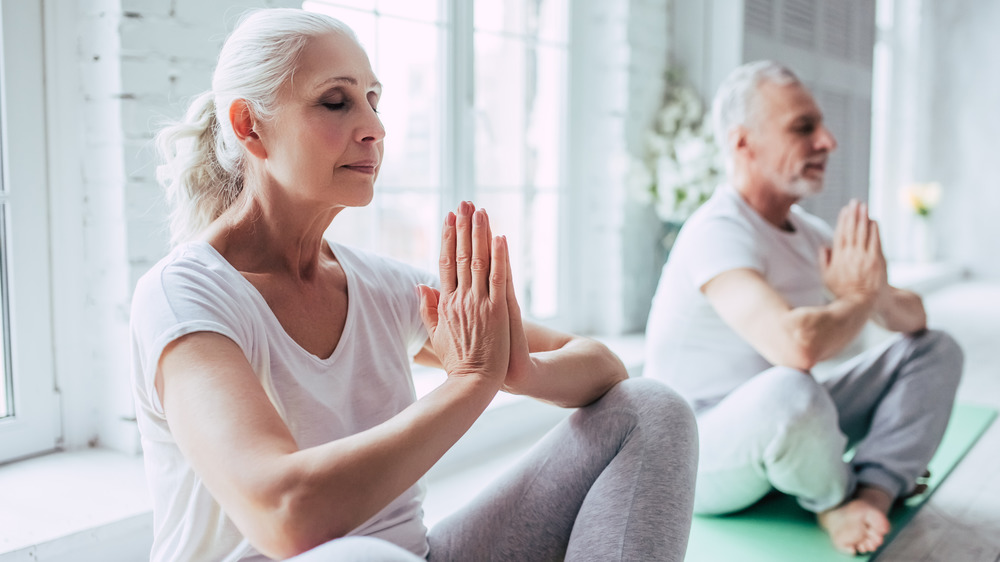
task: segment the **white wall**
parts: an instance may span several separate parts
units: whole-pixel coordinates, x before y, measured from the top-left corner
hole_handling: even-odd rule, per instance
[[[136,280],[166,252],[165,208],[154,178],[155,168],[151,140],[160,120],[178,117],[187,99],[210,87],[211,68],[229,27],[243,10],[229,3],[194,0],[66,0],[46,3],[46,48],[49,109],[48,122],[53,246],[56,376],[62,399],[64,447],[72,449],[97,444],[124,451],[137,451],[128,376],[128,321],[131,293]],[[290,5],[294,2],[263,1],[243,2],[241,7]]]
[[[922,77],[921,87],[930,93],[931,98],[925,114],[922,141],[915,159],[920,176],[941,182],[944,189],[936,230],[946,255],[970,267],[974,273],[1000,279],[1000,176],[996,164],[1000,147],[997,138],[1000,127],[1000,37],[996,30],[1000,23],[1000,3],[995,0],[950,0],[946,2],[928,2],[924,15],[924,28],[930,71]]]
[[[642,331],[663,260],[660,227],[651,210],[630,198],[626,181],[630,155],[642,155],[641,139],[662,99],[668,47],[669,0],[631,0],[627,2],[608,2],[600,0],[575,0],[571,30],[571,98],[569,115],[571,208],[568,214],[571,235],[578,240],[574,253],[563,258],[572,261],[577,270],[569,289],[569,306],[575,317],[575,329],[600,334],[615,334]]]

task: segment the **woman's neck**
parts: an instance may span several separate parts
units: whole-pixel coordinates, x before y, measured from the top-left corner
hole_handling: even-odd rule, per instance
[[[306,281],[315,276],[321,261],[325,258],[334,258],[322,236],[340,209],[327,209],[320,211],[269,198],[262,198],[245,190],[230,208],[214,221],[206,233],[205,239],[211,244],[238,270],[250,273],[282,274]]]

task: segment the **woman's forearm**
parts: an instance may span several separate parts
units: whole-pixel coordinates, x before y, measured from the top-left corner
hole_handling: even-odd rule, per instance
[[[417,482],[468,429],[483,412],[498,390],[495,384],[480,378],[466,377],[450,377],[441,386],[384,423],[365,431],[339,440],[286,455],[272,465],[278,470],[269,478],[274,484],[268,492],[272,518],[254,518],[253,523],[266,526],[256,530],[255,536],[274,538],[268,549],[270,555],[290,556],[346,534],[366,521]]]
[[[522,378],[517,384],[505,387],[508,392],[525,395],[563,407],[582,407],[598,399],[617,383],[627,378],[627,372],[621,360],[604,345],[589,338],[575,337],[557,350],[535,352],[531,354],[532,372],[529,376]]]

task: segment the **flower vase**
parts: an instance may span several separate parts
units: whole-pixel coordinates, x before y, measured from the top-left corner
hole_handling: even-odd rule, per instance
[[[936,260],[936,242],[930,217],[926,216],[918,216],[913,223],[913,236],[912,240],[914,257],[918,263],[930,263]]]

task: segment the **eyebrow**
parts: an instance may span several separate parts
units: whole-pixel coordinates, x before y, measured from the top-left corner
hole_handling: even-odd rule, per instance
[[[355,86],[359,84],[358,80],[353,77],[347,76],[341,76],[337,77],[333,77],[325,80],[318,85],[317,84],[317,89],[324,87],[331,84],[345,82]],[[370,88],[381,92],[382,88],[382,84],[376,80],[370,84]]]
[[[818,112],[814,113],[808,113],[800,115],[792,120],[791,125],[794,126],[814,123],[817,122],[821,122],[823,118],[822,114]]]

